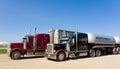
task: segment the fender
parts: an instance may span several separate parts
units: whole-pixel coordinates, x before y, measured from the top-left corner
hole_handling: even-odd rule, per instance
[[[61,50],[57,50],[53,53],[55,54],[58,54]]]
[[[25,51],[26,50],[23,50],[19,48],[13,48],[15,49],[11,49],[10,53],[11,53],[16,50],[18,50],[22,52],[20,53],[24,55]]]

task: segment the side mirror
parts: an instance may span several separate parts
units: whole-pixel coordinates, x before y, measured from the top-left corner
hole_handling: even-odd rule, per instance
[[[72,43],[74,46],[75,43],[75,39],[73,37],[72,39]]]

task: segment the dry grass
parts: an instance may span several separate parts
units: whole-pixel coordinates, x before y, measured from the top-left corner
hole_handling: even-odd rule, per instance
[[[7,49],[7,46],[0,46],[0,49]]]

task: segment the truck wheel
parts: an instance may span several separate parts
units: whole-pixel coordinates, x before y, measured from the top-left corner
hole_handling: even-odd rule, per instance
[[[59,52],[57,56],[57,60],[60,61],[62,61],[66,59],[66,56],[64,52]]]
[[[96,50],[92,49],[89,51],[89,56],[91,57],[95,57],[95,51]]]
[[[52,60],[49,58],[47,58],[47,60]]]
[[[96,57],[101,56],[101,50],[97,49],[99,50],[96,50]]]
[[[11,59],[15,60],[20,59],[21,55],[20,51],[14,51],[11,55]]]
[[[113,48],[112,51],[113,54],[117,54],[117,48]]]
[[[120,54],[120,47],[117,47],[116,51],[117,49],[117,54]]]

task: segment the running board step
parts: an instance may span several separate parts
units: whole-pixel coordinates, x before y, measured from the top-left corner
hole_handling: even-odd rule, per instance
[[[26,55],[29,56],[33,56],[34,55],[34,51],[32,50],[26,50]]]

